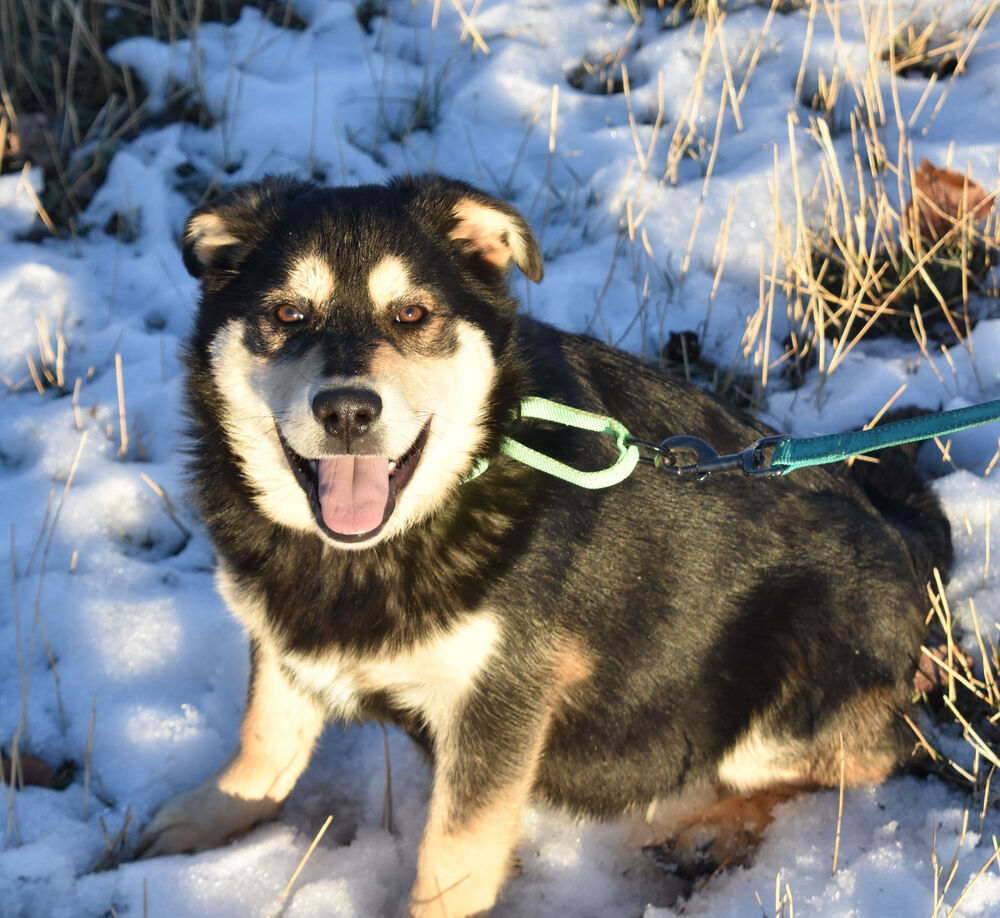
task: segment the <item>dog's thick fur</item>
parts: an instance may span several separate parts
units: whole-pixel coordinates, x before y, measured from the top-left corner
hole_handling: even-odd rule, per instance
[[[188,354],[194,493],[218,553],[220,590],[252,639],[252,677],[238,750],[213,778],[162,808],[140,841],[146,855],[211,847],[275,814],[305,767],[326,719],[376,718],[400,725],[428,750],[434,763],[432,795],[407,914],[459,918],[491,909],[511,864],[522,809],[533,797],[597,817],[670,815],[678,858],[708,843],[719,858],[737,853],[789,789],[826,786],[881,780],[907,757],[913,740],[902,720],[924,631],[924,582],[933,564],[946,571],[952,553],[947,521],[918,476],[898,452],[872,471],[805,469],[780,479],[674,479],[642,467],[617,488],[588,492],[520,465],[497,453],[507,431],[578,468],[608,465],[615,448],[601,436],[512,423],[521,397],[534,394],[619,419],[634,435],[656,441],[679,432],[702,437],[724,452],[739,449],[767,431],[695,387],[662,376],[608,346],[517,315],[505,278],[512,263],[537,282],[543,273],[539,248],[525,220],[509,206],[459,182],[427,177],[332,190],[285,178],[242,187],[190,216],[183,240],[185,264],[202,282],[202,299]],[[491,459],[485,474],[467,479],[480,456]]]

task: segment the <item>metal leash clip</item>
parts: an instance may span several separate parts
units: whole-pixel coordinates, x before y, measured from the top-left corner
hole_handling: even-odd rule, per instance
[[[658,444],[632,437],[627,437],[625,443],[640,448],[640,461],[651,463],[655,468],[672,475],[696,477],[700,480],[715,472],[741,471],[744,475],[758,477],[773,477],[783,474],[784,468],[763,465],[768,459],[764,452],[786,438],[780,435],[761,438],[738,453],[722,455],[705,441],[693,436],[680,435],[667,438]],[[674,453],[693,453],[696,457],[695,463],[679,464]]]

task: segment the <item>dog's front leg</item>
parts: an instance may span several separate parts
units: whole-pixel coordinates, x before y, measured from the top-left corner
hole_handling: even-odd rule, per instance
[[[241,726],[239,747],[223,767],[200,786],[173,799],[160,809],[142,834],[138,847],[138,856],[149,857],[215,847],[259,822],[274,817],[308,762],[314,744],[323,726],[324,716],[321,708],[292,685],[281,670],[273,650],[258,643],[254,648],[248,699]]]
[[[408,905],[407,918],[460,918],[488,913],[509,871],[518,837],[520,818],[534,784],[547,718],[544,712],[525,715],[530,709],[530,703],[501,724],[502,714],[493,711],[490,725],[479,721],[477,729],[467,723],[435,742],[436,765],[427,823],[419,851],[417,875]]]

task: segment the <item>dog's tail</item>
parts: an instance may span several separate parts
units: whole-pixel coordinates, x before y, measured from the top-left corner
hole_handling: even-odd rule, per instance
[[[902,535],[909,549],[917,575],[924,580],[930,580],[936,567],[945,583],[954,558],[950,525],[939,502],[916,465],[916,455],[919,444],[908,444],[881,450],[873,454],[878,462],[857,461],[852,466],[854,476],[874,505]],[[913,408],[906,408],[892,413],[884,422],[918,416],[928,412]]]

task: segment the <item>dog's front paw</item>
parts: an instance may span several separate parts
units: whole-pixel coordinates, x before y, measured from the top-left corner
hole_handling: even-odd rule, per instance
[[[246,831],[259,822],[274,818],[280,809],[280,804],[272,800],[247,800],[221,791],[210,781],[195,789],[176,797],[161,808],[142,832],[135,853],[136,858],[141,859],[208,849],[221,845],[233,837]]]

